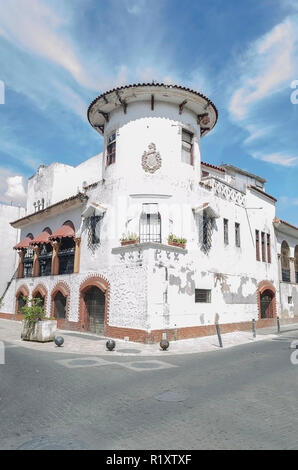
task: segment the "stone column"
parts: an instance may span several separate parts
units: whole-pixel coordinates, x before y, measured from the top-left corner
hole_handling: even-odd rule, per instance
[[[75,247],[74,262],[74,273],[79,273],[80,265],[80,259],[81,243],[81,239],[82,238],[78,237],[74,239],[75,243]]]
[[[23,261],[25,253],[25,251],[23,250],[19,250],[18,253],[19,258],[18,262],[17,277],[18,278],[23,278],[24,274],[24,268]]]
[[[60,241],[56,240],[53,240],[51,243],[53,249],[52,252],[52,258],[51,275],[58,275],[59,273],[59,256],[58,256],[60,245]]]
[[[295,283],[295,258],[291,257],[290,259],[289,257],[290,267],[290,279],[291,283]]]
[[[33,262],[33,277],[38,277],[40,274],[40,267],[38,258],[40,253],[40,246],[36,245],[33,248],[34,253]]]

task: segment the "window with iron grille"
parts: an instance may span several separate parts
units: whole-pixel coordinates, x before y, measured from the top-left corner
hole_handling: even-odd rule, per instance
[[[114,163],[115,163],[116,155],[116,133],[114,132],[108,137],[107,148],[107,152],[106,165],[108,166]]]
[[[267,262],[270,263],[271,263],[271,241],[270,234],[267,234]]]
[[[285,282],[289,282],[291,281],[290,270],[290,249],[288,243],[284,240],[281,245],[281,259],[282,277],[282,281]]]
[[[182,162],[192,165],[193,165],[193,134],[187,130],[183,129],[182,132]]]
[[[92,215],[94,216],[89,217],[88,220],[88,246],[91,247],[99,244],[100,242],[100,222],[102,218],[102,216]]]
[[[195,303],[211,303],[211,290],[207,289],[195,289]]]
[[[41,248],[41,250],[38,258],[39,262],[40,270],[40,276],[47,276],[51,275],[52,257],[52,248],[51,244],[47,243],[44,243]]]
[[[257,230],[255,231],[256,245],[256,260],[259,261],[260,261],[260,243],[259,234],[259,230]]]
[[[214,219],[208,215],[208,213],[204,210],[204,211],[199,213],[195,215],[195,220],[197,225],[198,233],[199,243],[203,252],[208,253],[211,248],[212,244],[212,236],[214,225]]]
[[[139,235],[140,243],[149,242],[154,242],[161,243],[161,219],[160,215],[158,211],[158,204],[143,204],[143,210],[140,217],[140,233]]]
[[[240,247],[240,225],[239,223],[235,223],[235,243],[236,247]]]
[[[69,274],[73,273],[74,265],[74,260],[75,244],[73,238],[62,238],[61,243],[58,254],[59,262],[59,274]]]
[[[224,244],[227,245],[229,244],[229,240],[228,223],[228,219],[223,219],[224,235]]]
[[[262,261],[265,262],[266,262],[266,258],[265,241],[265,233],[263,232],[261,232],[261,238],[262,254]]]
[[[28,248],[24,256],[23,261],[24,270],[23,277],[32,277],[33,273],[33,259],[34,253],[32,248]]]

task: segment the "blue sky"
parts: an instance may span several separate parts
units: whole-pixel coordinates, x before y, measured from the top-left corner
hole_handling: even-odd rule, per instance
[[[5,104],[0,106],[0,200],[4,202],[23,202],[26,178],[32,175],[39,164],[49,164],[54,161],[76,165],[102,150],[102,140],[87,122],[86,111],[89,104],[97,95],[118,85],[155,80],[176,83],[203,92],[215,103],[219,111],[219,121],[214,131],[202,139],[202,159],[214,164],[229,163],[265,177],[268,181],[266,191],[279,199],[277,210],[278,216],[298,226],[298,105],[291,103],[291,83],[298,78],[298,0],[208,0],[92,0],[0,0],[0,78],[5,84]]]

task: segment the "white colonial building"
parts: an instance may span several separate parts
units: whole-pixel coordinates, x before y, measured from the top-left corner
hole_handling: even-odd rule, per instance
[[[27,213],[10,224],[21,231],[21,241],[14,246],[19,255],[18,274],[7,291],[2,303],[2,317],[20,313],[23,295],[43,298],[46,314],[56,316],[60,327],[92,332],[139,341],[159,341],[165,332],[170,340],[214,333],[217,321],[225,331],[250,328],[252,319],[260,326],[272,324],[278,315],[285,321],[292,321],[298,314],[298,229],[276,218],[275,207],[276,200],[265,192],[265,179],[230,165],[214,166],[201,161],[200,141],[217,123],[217,109],[203,94],[178,86],[159,84],[138,84],[119,88],[105,93],[92,102],[88,110],[89,123],[104,139],[104,152],[76,167],[55,163],[48,167],[42,166],[29,181]]]

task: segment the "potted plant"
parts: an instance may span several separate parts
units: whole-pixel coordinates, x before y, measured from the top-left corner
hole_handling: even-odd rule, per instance
[[[27,341],[48,342],[54,340],[57,327],[57,321],[45,317],[44,307],[42,305],[42,298],[36,298],[28,299],[24,297],[25,303],[21,310],[24,316],[24,320],[22,322],[22,326],[21,339]]]
[[[186,244],[187,240],[187,239],[180,237],[178,237],[172,234],[171,233],[168,237],[168,244],[170,245],[179,247],[185,249]]]
[[[130,233],[130,232],[127,234],[123,234],[120,240],[122,246],[133,244],[135,244],[139,242],[139,239],[136,233]]]

